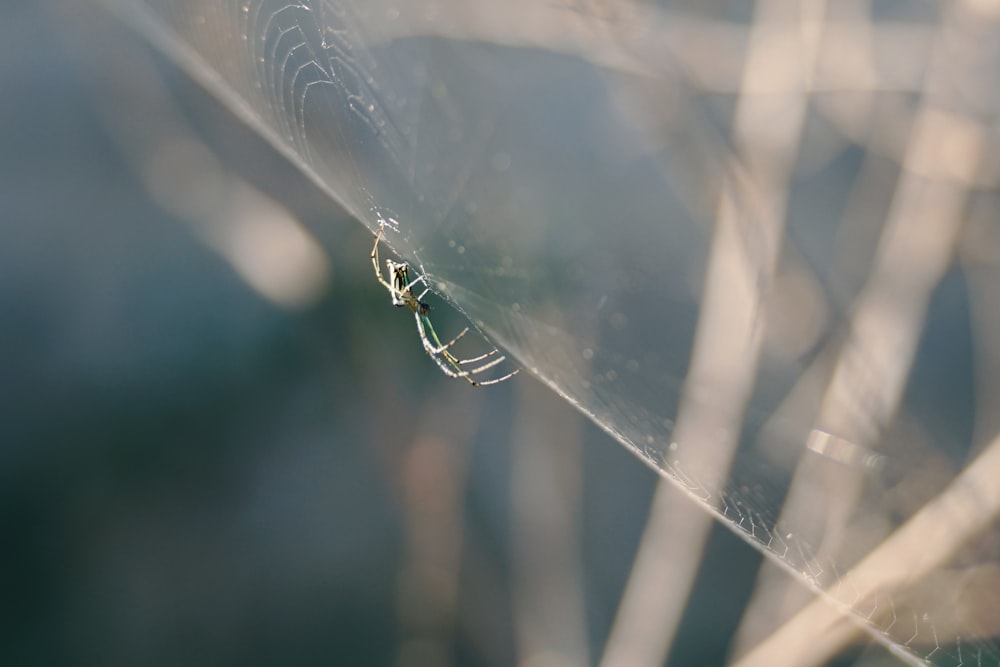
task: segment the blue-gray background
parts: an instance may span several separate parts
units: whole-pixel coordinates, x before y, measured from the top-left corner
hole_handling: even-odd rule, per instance
[[[512,631],[509,454],[520,399],[539,402],[550,425],[579,435],[582,489],[577,510],[585,620],[592,661],[599,655],[629,568],[655,481],[653,472],[522,374],[513,382],[480,392],[444,377],[419,350],[410,318],[389,306],[386,293],[373,279],[368,259],[371,236],[199,88],[106,15],[68,26],[65,14],[35,0],[9,0],[0,7],[0,542],[0,665],[393,664],[413,627],[400,610],[400,572],[412,558],[406,462],[418,439],[437,438],[456,459],[462,543],[454,624],[445,632],[448,660],[457,665],[506,665],[517,655]],[[271,305],[246,286],[230,266],[150,198],[109,125],[108,104],[132,114],[128,99],[107,99],[111,89],[87,54],[89,39],[121,43],[152,61],[192,126],[228,167],[277,199],[321,236],[334,270],[322,300],[296,313]],[[752,578],[753,553],[725,531],[717,531],[672,661],[678,664],[718,664]],[[541,428],[532,445],[547,447]],[[447,330],[461,325],[444,317]]]

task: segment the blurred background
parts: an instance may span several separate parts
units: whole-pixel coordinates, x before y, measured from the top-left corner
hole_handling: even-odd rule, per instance
[[[674,618],[653,618],[672,629],[639,655],[620,648],[645,644],[621,631],[627,581],[641,568],[641,545],[658,502],[702,515],[654,471],[527,371],[500,385],[477,390],[442,375],[421,350],[411,316],[392,307],[370,266],[372,235],[260,135],[119,19],[95,4],[7,0],[0,8],[0,406],[0,610],[0,665],[312,665],[721,665],[767,631],[747,626],[762,555],[721,523],[705,524],[704,550],[694,549]],[[916,359],[906,399],[913,411],[930,405],[920,429],[958,445],[910,449],[927,464],[928,480],[897,473],[924,498],[947,483],[996,434],[996,343],[972,344],[997,332],[990,307],[974,327],[969,293],[992,305],[996,276],[996,159],[996,144],[995,105],[964,112],[984,121],[952,141],[953,163],[931,165],[975,191],[963,231],[944,241],[962,249],[974,275],[944,266],[933,281],[928,326],[915,334]],[[801,232],[794,247],[835,306],[813,318],[834,332],[865,281],[901,159],[891,118],[899,109],[837,105],[852,92],[829,100],[827,123],[803,132],[801,161],[788,166],[780,131],[747,142],[779,147],[754,164],[765,180],[781,172],[790,210],[831,219],[844,208],[871,224],[842,237]],[[994,509],[983,500],[988,527],[965,574],[976,573],[978,616],[939,622],[933,643],[914,613],[915,652],[933,664],[964,664],[961,649],[936,654],[935,645],[991,638],[999,632]],[[887,634],[886,647],[856,636],[817,658],[820,664],[913,664],[908,643]],[[714,95],[729,97],[726,63],[678,33],[679,69]],[[965,612],[953,578],[893,599],[901,619],[931,599]],[[934,25],[934,3],[876,3],[875,11]],[[923,74],[902,61],[886,70],[898,78],[869,83],[909,94]],[[436,329],[449,338],[466,325],[457,312],[431,295]],[[615,4],[567,3],[561,9],[615,23]],[[842,444],[822,454],[857,468],[865,450]],[[822,267],[818,247],[847,242],[839,267]],[[842,155],[832,135],[847,136],[871,152]],[[775,604],[782,619],[804,604],[801,592]],[[914,506],[893,494],[886,511],[907,519]],[[768,587],[801,589],[788,573],[775,569]],[[714,106],[718,123],[742,118],[732,103]],[[739,17],[743,9],[713,2],[704,12]],[[920,37],[886,30],[909,54]],[[806,335],[788,322],[781,334],[795,348]],[[998,664],[996,654],[980,645],[975,663]],[[753,237],[751,257],[768,256],[767,242]],[[847,204],[833,199],[856,185],[863,191]],[[796,279],[777,283],[782,288],[813,284],[789,268]],[[605,66],[625,68],[620,54],[602,54]],[[676,560],[660,558],[651,569],[668,572]],[[923,120],[955,136],[949,120]],[[872,611],[867,617],[881,627],[899,628]],[[667,530],[683,545],[685,528]],[[802,356],[822,357],[819,342]]]
[[[3,614],[0,662],[5,665],[219,665],[224,664],[503,665],[516,663],[515,594],[547,598],[547,591],[513,584],[561,569],[576,600],[549,597],[554,610],[524,623],[565,625],[566,650],[587,653],[606,635],[641,527],[656,475],[524,373],[508,384],[479,390],[444,376],[421,351],[411,316],[392,307],[369,262],[372,236],[176,67],[164,61],[123,24],[96,7],[14,0],[0,6],[0,110],[2,122],[0,161],[0,363],[2,403],[0,509]],[[180,207],[224,208],[240,197],[288,227],[246,242],[246,261],[318,264],[304,280],[264,274],[261,290],[241,271],[239,250],[209,244],[190,218],[158,201],[140,170],[172,160],[216,188],[212,202],[180,202]],[[552,496],[550,505],[527,498],[536,528],[512,518],[512,450],[515,437],[522,456],[549,457],[533,493]],[[513,531],[547,531],[549,523],[572,533],[581,550],[573,553],[514,554]],[[300,223],[322,235],[323,251],[318,255],[304,242],[281,240]],[[439,331],[456,333],[463,324],[443,306],[434,314]],[[157,147],[188,152],[183,156],[136,154]],[[575,664],[555,651],[535,664]],[[692,649],[719,656],[718,647],[695,643]],[[115,79],[125,62],[135,79]]]

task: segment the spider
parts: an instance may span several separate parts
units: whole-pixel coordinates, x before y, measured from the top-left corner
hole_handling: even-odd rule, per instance
[[[430,306],[422,300],[430,290],[423,274],[410,281],[408,263],[386,259],[389,281],[384,278],[379,265],[378,249],[384,230],[380,227],[371,254],[371,259],[378,281],[389,291],[394,307],[408,307],[414,315],[419,335],[425,351],[445,374],[453,378],[463,378],[473,386],[484,386],[500,383],[516,375],[519,368],[501,377],[485,381],[476,381],[475,376],[503,362],[507,358],[503,355],[497,356],[500,351],[496,348],[487,353],[470,359],[460,359],[453,355],[450,350],[455,343],[468,333],[469,327],[465,328],[446,344],[441,343],[429,318]],[[414,295],[414,287],[422,283],[423,291],[418,295]],[[485,362],[476,367],[466,370],[466,366],[473,366]]]

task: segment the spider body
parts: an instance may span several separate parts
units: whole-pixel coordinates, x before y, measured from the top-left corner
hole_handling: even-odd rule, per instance
[[[503,362],[506,358],[496,348],[485,354],[470,359],[460,359],[451,353],[451,347],[469,331],[468,326],[447,343],[442,344],[434,329],[429,317],[430,306],[422,300],[430,290],[423,275],[410,280],[408,263],[387,259],[388,281],[383,275],[379,264],[378,249],[384,229],[379,229],[371,254],[371,258],[377,280],[389,291],[393,307],[406,307],[413,313],[421,341],[425,351],[447,376],[464,379],[473,386],[497,384],[517,374],[519,368],[501,377],[485,381],[476,381],[475,376]],[[423,289],[419,295],[414,294],[416,285],[422,285]],[[467,370],[466,366],[474,366],[480,364]]]
[[[390,292],[393,306],[400,307],[408,307],[413,314],[426,315],[430,310],[430,306],[412,295],[412,287],[414,283],[410,282],[408,264],[395,262],[388,258],[386,262],[389,274],[392,278],[392,288]]]

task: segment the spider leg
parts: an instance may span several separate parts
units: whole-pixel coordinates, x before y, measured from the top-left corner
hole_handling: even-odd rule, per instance
[[[475,375],[480,373],[501,363],[505,360],[505,356],[499,356],[476,368],[466,371],[471,375]],[[440,354],[445,357],[450,363],[459,368],[463,365],[473,363],[473,360],[459,360],[446,349]],[[488,354],[482,356],[492,356]]]
[[[516,369],[501,377],[485,381],[478,381],[472,382],[473,386],[487,386],[497,384],[506,380],[518,374],[520,369]]]
[[[412,288],[419,284],[423,284],[424,288],[423,292],[419,296],[415,297],[419,300],[422,300],[425,295],[431,290],[427,285],[425,275],[422,274],[417,277],[409,282],[406,286],[406,290],[411,291],[412,295]]]
[[[468,333],[469,329],[467,326],[452,339],[446,344],[439,347],[438,353],[445,351],[452,347],[456,342]]]
[[[433,355],[429,355],[445,374],[453,378],[462,378],[474,386],[478,386],[480,383],[473,379],[470,372],[455,368],[451,364],[447,359],[441,356]]]
[[[418,283],[423,283],[424,289],[416,298],[421,302],[424,298],[431,290],[430,286],[426,283],[426,275],[422,274],[417,278],[410,283],[410,286],[416,285]]]
[[[406,289],[412,294],[412,288],[419,283],[423,285],[424,287],[423,291],[415,297],[418,302],[423,300],[424,298],[431,290],[427,283],[425,274],[421,274],[420,276],[409,282]]]
[[[425,344],[425,349],[443,371],[451,377],[460,377],[465,379],[474,386],[480,386],[494,384],[508,379],[519,372],[519,368],[506,375],[493,380],[483,381],[473,380],[473,376],[498,365],[506,359],[505,355],[496,356],[499,351],[495,348],[487,353],[471,359],[461,360],[454,356],[449,350],[452,344],[468,332],[468,326],[446,345],[441,345],[428,317],[415,314],[419,333]],[[463,365],[474,364],[485,359],[490,359],[485,363],[470,370],[462,369]]]
[[[391,295],[396,296],[396,289],[384,278],[379,264],[378,247],[384,232],[384,228],[380,228],[375,238],[375,242],[371,254],[371,259],[377,279],[383,286],[389,290]]]
[[[487,353],[481,355],[477,357],[460,360],[459,363],[462,365],[467,365],[476,363],[488,358],[499,353],[499,349],[495,348]]]
[[[468,371],[467,375],[457,375],[460,377],[464,377],[474,386],[488,386],[502,382],[518,374],[520,369],[515,369],[503,376],[489,380],[483,381],[470,379],[474,376],[503,362],[507,357],[501,356],[477,368]],[[468,363],[472,360],[458,360],[446,350],[442,354],[450,364],[456,365],[461,364]],[[488,357],[498,352],[495,348],[492,352],[482,356]],[[440,358],[434,357],[436,361]],[[439,366],[443,365],[439,361]]]
[[[452,347],[455,343],[468,333],[469,329],[467,326],[446,344],[442,344],[436,333],[432,324],[427,316],[415,313],[417,320],[418,328],[425,350],[432,355],[438,355]]]
[[[415,313],[418,330],[426,352],[446,375],[455,378],[463,378],[475,387],[481,384],[471,378],[472,373],[461,368],[454,356],[447,352],[447,346],[441,346],[431,323],[426,317]],[[438,344],[436,348],[428,336],[428,330]],[[464,331],[451,342],[464,335]]]
[[[436,333],[430,319],[425,315],[415,312],[419,333],[426,352],[432,356],[436,356],[447,350],[452,346],[468,332],[468,326],[446,344],[442,344]]]

